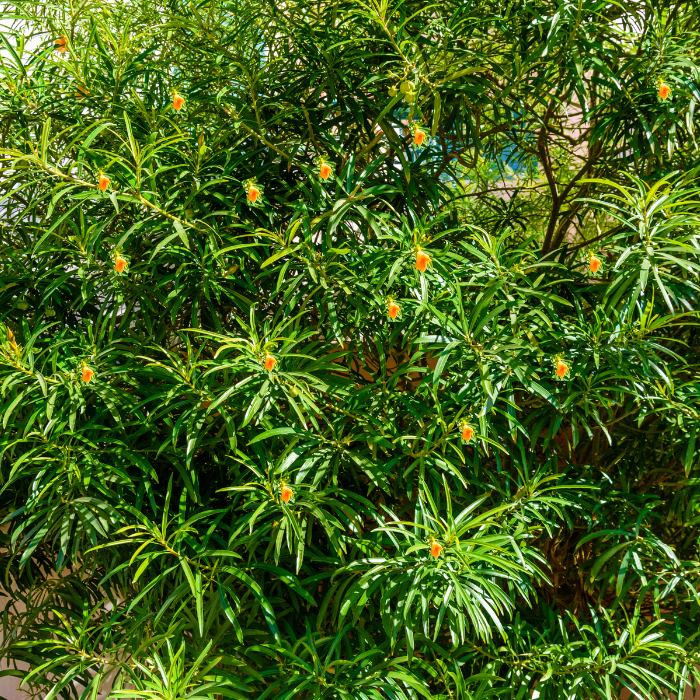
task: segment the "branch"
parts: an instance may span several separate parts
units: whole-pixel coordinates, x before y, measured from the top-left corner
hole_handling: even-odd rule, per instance
[[[36,155],[32,156],[28,156],[23,153],[14,153],[18,158],[27,159],[37,164],[41,169],[53,175],[73,183],[95,190],[99,189],[97,184],[85,181],[72,175],[53,168]],[[170,213],[144,198],[140,193],[131,193],[124,191],[112,190],[115,195],[118,195],[140,203],[146,207],[151,209],[165,217],[178,222],[184,227],[197,230],[194,225]]]
[[[593,148],[587,160],[564,189],[560,196],[560,206],[573,189],[576,184],[591,168],[599,156],[602,150],[601,144],[596,144]],[[558,227],[552,239],[551,247],[554,251],[561,246],[569,223],[576,212],[582,207],[580,203],[572,208]],[[588,188],[588,184],[580,187],[577,193],[577,198]]]

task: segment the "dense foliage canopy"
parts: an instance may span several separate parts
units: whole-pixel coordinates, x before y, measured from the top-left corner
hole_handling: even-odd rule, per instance
[[[694,684],[699,675],[700,387],[697,318],[700,263],[700,167],[693,115],[700,100],[700,10],[694,0],[257,0],[57,0],[16,2],[0,8],[0,500],[4,662],[30,693],[46,698],[245,699],[308,700],[669,697]]]

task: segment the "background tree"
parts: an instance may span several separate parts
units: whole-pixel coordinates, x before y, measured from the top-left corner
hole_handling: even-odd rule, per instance
[[[2,7],[0,308],[2,585],[10,601],[3,614],[3,657],[31,694],[45,698],[232,698],[321,699],[670,697],[698,679],[699,400],[697,308],[700,207],[694,115],[698,101],[698,7],[694,2],[588,0],[289,2],[19,2]]]

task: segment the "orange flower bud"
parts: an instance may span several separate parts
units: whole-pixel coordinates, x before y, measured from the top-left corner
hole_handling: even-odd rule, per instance
[[[94,375],[94,371],[86,365],[83,365],[82,371],[82,375],[81,377],[83,382],[88,383],[90,382]]]
[[[99,187],[100,191],[105,192],[109,186],[110,184],[110,179],[103,175],[100,175],[98,185],[98,189]]]
[[[420,250],[419,249],[416,253],[415,267],[422,273],[426,270],[428,264],[431,263],[431,259],[428,254]]]
[[[121,255],[117,254],[115,261],[114,269],[120,274],[126,269],[127,262]]]
[[[556,376],[560,378],[564,378],[569,370],[569,366],[561,359],[557,360],[556,371]]]
[[[589,269],[593,274],[597,273],[602,264],[602,262],[599,258],[595,256],[591,256],[589,264]]]
[[[287,486],[283,486],[281,490],[281,500],[285,503],[289,503],[294,494],[292,489]]]
[[[399,305],[393,301],[389,301],[387,308],[389,318],[394,319],[396,318],[400,310]]]
[[[319,175],[321,179],[326,180],[330,177],[332,170],[331,166],[326,163],[321,163],[319,171]]]
[[[671,93],[671,88],[662,81],[659,86],[659,90],[658,94],[660,99],[665,100],[668,98]]]
[[[256,202],[260,194],[260,190],[256,186],[251,184],[248,189],[247,199],[252,203]]]
[[[416,129],[414,133],[414,143],[420,147],[423,143],[426,138],[426,133],[421,129]]]
[[[268,354],[269,355],[266,355],[264,363],[264,367],[267,371],[271,371],[274,367],[276,363],[277,362],[275,358]]]
[[[173,107],[176,111],[180,111],[184,104],[186,100],[179,93],[175,93],[173,100]]]
[[[434,558],[438,558],[442,551],[443,551],[443,547],[436,541],[432,540],[431,544],[430,555]]]
[[[461,436],[464,441],[469,442],[471,441],[475,434],[474,430],[471,426],[466,423],[462,424],[462,432]]]
[[[67,37],[63,36],[56,39],[55,43],[55,47],[58,52],[65,53],[67,50]]]

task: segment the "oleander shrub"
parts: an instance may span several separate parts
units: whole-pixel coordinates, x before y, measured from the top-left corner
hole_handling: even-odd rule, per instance
[[[16,1],[0,11],[0,493],[3,674],[17,676],[27,694],[43,698],[354,700],[680,697],[699,680],[700,364],[697,305],[700,265],[700,170],[694,117],[699,102],[700,9],[685,0],[443,0],[259,0]]]

